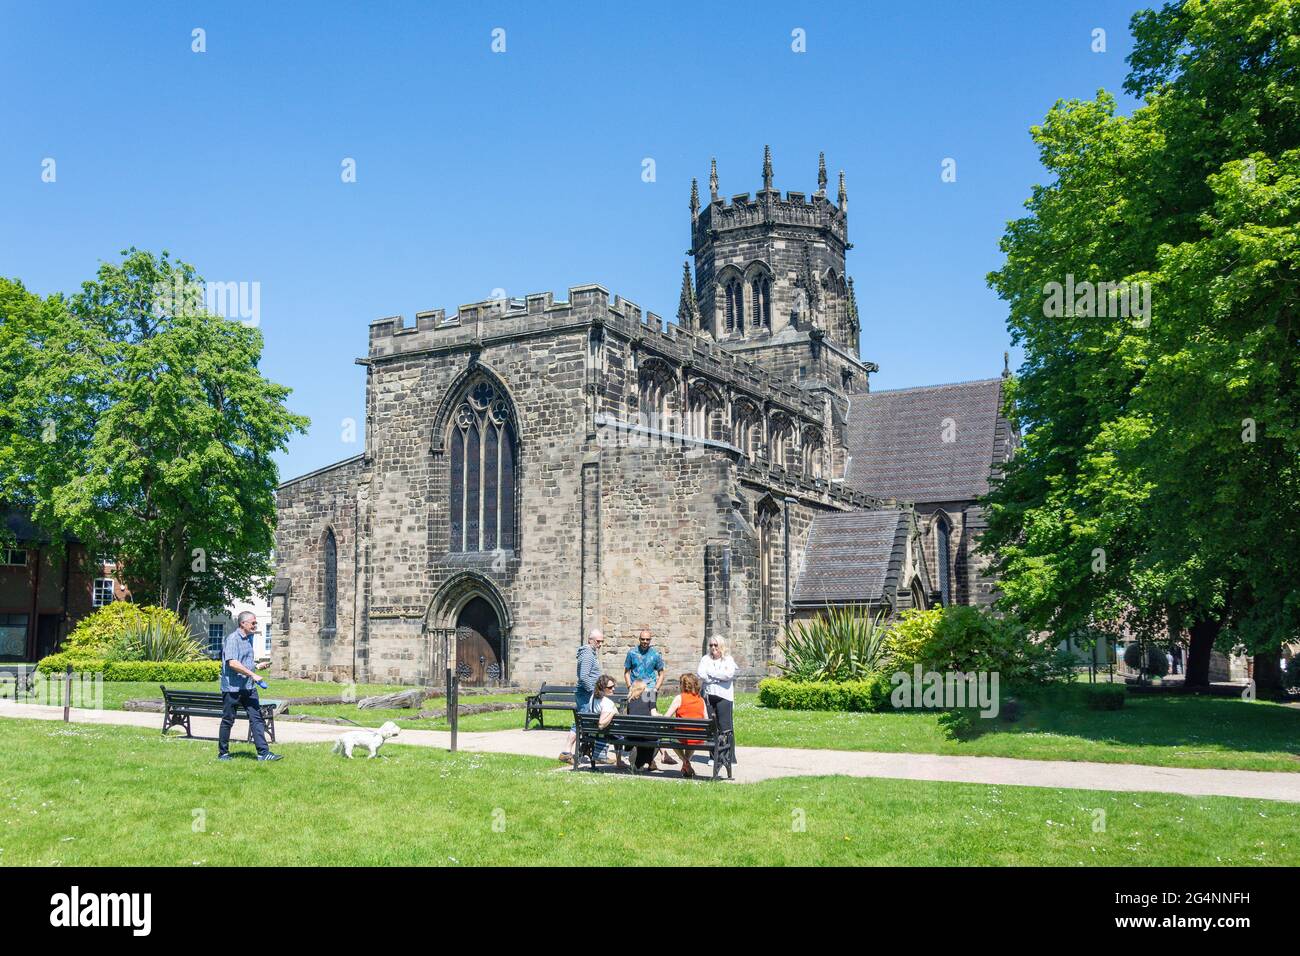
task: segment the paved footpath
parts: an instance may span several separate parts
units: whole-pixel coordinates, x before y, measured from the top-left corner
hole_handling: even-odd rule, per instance
[[[993,757],[778,748],[740,747],[735,781],[746,783],[784,777],[834,775],[1073,789],[1242,797],[1300,803],[1300,773],[1158,767],[1145,765],[1020,759]],[[563,732],[504,730],[458,734],[458,748],[465,751],[514,754],[554,759],[564,740]],[[278,743],[332,743],[341,732],[352,728],[320,723],[276,721]],[[71,718],[77,723],[139,726],[159,730],[161,714],[73,708]],[[448,749],[450,745],[449,732],[405,729],[388,744]],[[62,707],[0,702],[0,717],[62,720]],[[215,740],[219,722],[216,718],[193,718],[194,734]],[[237,723],[233,739],[242,741],[246,733],[244,722]],[[659,779],[680,779],[679,771],[650,776]],[[699,756],[693,763],[700,774],[710,774]]]

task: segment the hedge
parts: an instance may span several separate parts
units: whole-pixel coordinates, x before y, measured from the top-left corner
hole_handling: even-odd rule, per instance
[[[216,682],[220,677],[221,662],[213,660],[186,662],[121,661],[108,662],[102,659],[62,652],[42,659],[37,666],[42,674],[63,673],[69,663],[78,672],[103,673],[105,682]]]
[[[878,673],[864,680],[837,682],[805,682],[779,678],[767,678],[759,682],[759,702],[763,706],[777,709],[835,711],[877,711],[890,709],[890,695],[892,687],[888,674]]]
[[[1088,709],[1104,711],[1121,709],[1124,705],[1127,692],[1124,685],[1110,684],[1099,684],[1095,685],[1084,685],[1085,702]]]

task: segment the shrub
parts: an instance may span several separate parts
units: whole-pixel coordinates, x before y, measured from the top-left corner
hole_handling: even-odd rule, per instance
[[[105,680],[117,682],[129,681],[158,683],[173,682],[215,682],[220,678],[221,662],[208,659],[194,661],[112,661],[107,664]]]
[[[998,617],[988,610],[965,606],[952,606],[923,611],[913,609],[905,611],[889,630],[886,647],[896,669],[906,671],[918,664],[926,671],[970,673],[975,672],[997,672],[1004,685],[1043,683],[1063,676],[1067,669],[1050,644],[1036,639],[1030,631],[1014,621]]]
[[[866,679],[880,668],[884,661],[886,629],[881,626],[881,616],[870,616],[858,609],[829,607],[809,620],[793,622],[787,629],[780,646],[784,660],[777,666],[786,677],[800,681],[845,681]]]
[[[1098,684],[1096,685],[1084,685],[1085,704],[1088,709],[1101,711],[1118,710],[1124,706],[1126,695],[1125,685],[1109,684]]]
[[[815,681],[799,681],[782,678],[766,678],[759,683],[759,701],[762,706],[778,709],[832,711],[876,711],[890,709],[889,699],[892,688],[887,674],[877,672],[861,680],[837,682]]]
[[[1155,645],[1146,645],[1146,662],[1145,673],[1157,677],[1163,677],[1167,675],[1169,670],[1169,661],[1164,649]],[[1140,664],[1142,657],[1142,644],[1136,642],[1128,645],[1125,649],[1123,658],[1126,665],[1134,670],[1140,670]]]
[[[46,675],[65,672],[67,665],[71,664],[73,672],[104,672],[107,661],[101,656],[96,656],[85,650],[69,650],[50,655],[40,660],[37,664],[37,670],[41,673]]]
[[[1287,669],[1283,672],[1282,679],[1282,685],[1287,688],[1291,689],[1300,690],[1300,657],[1294,657],[1287,661]]]
[[[69,651],[83,651],[92,655],[105,656],[129,629],[156,620],[180,620],[174,613],[164,608],[138,605],[124,601],[114,601],[96,610],[79,622],[65,641],[62,649]]]
[[[71,662],[74,672],[102,673],[106,682],[200,682],[215,681],[219,679],[221,662],[211,660],[187,661],[133,661],[109,660],[64,652],[43,658],[36,667],[44,675],[60,674],[64,672],[67,664]]]
[[[198,661],[204,659],[203,647],[192,634],[188,626],[175,615],[167,611],[168,617],[157,617],[139,624],[131,625],[116,641],[109,653],[109,659],[117,661],[170,662]]]

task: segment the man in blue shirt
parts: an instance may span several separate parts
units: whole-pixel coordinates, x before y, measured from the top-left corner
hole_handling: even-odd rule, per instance
[[[237,629],[225,638],[223,643],[220,687],[223,697],[223,713],[219,734],[219,760],[230,760],[229,741],[237,707],[243,706],[246,710],[258,760],[272,761],[282,759],[281,755],[270,753],[265,737],[265,725],[260,709],[260,703],[256,687],[262,680],[254,670],[253,634],[256,630],[256,617],[252,612],[244,611],[238,616]]]
[[[643,696],[652,706],[656,703],[658,691],[664,679],[665,673],[665,663],[659,652],[651,647],[652,637],[649,627],[640,630],[638,646],[629,650],[625,658],[625,681],[629,689],[634,681],[641,680],[645,682],[647,688]]]

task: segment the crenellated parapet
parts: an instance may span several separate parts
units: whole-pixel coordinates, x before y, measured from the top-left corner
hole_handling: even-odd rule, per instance
[[[823,416],[822,401],[790,382],[778,379],[758,364],[720,346],[712,338],[681,327],[595,284],[570,287],[567,300],[557,300],[551,292],[531,294],[521,298],[492,299],[463,305],[451,316],[441,309],[418,312],[412,325],[401,316],[383,318],[370,323],[368,361],[373,363],[416,354],[485,346],[497,342],[570,329],[599,327],[620,336],[641,358],[658,357],[690,377],[705,377],[732,388],[753,395],[804,418],[820,421]]]
[[[751,198],[749,193],[736,194],[728,200],[719,197],[700,210],[693,227],[692,248],[699,249],[711,239],[733,231],[759,227],[767,229],[786,227],[795,232],[803,230],[834,239],[843,247],[848,245],[847,217],[844,211],[822,195],[816,193],[809,199],[803,192],[789,191],[784,196],[778,191],[761,190]]]

